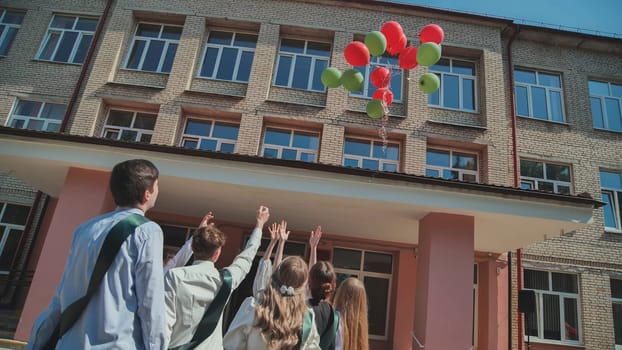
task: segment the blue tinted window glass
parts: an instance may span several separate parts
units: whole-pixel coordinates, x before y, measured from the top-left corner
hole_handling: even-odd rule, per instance
[[[562,109],[561,93],[556,91],[550,91],[550,95],[551,115],[551,119],[554,121],[562,122],[564,121]]]
[[[612,204],[613,200],[613,197],[611,193],[607,192],[603,192],[602,195],[602,201],[606,203],[607,204],[603,207],[605,226],[608,227],[616,228],[616,219],[613,206]]]
[[[620,103],[617,99],[606,98],[605,100],[607,123],[608,121],[608,129],[618,131],[622,131],[622,119],[620,107]]]
[[[317,150],[318,146],[318,136],[314,134],[303,133],[299,132],[295,132],[294,134],[292,146],[294,147],[310,149]]]
[[[62,36],[60,43],[55,56],[53,59],[54,61],[63,62],[68,62],[75,43],[77,38],[78,34],[77,32],[65,32]]]
[[[363,163],[362,168],[366,169],[377,170],[379,169],[379,162],[378,160],[364,159],[363,158]]]
[[[604,128],[603,119],[602,107],[600,98],[590,98],[591,107],[593,122],[593,126],[596,128]]]
[[[67,29],[73,29],[73,27],[76,17],[72,17],[55,15],[51,24],[50,27],[54,28]]]
[[[305,41],[289,39],[282,39],[281,42],[280,51],[286,52],[297,53],[304,53]]]
[[[517,114],[523,116],[529,116],[529,108],[528,101],[527,88],[525,87],[520,86],[516,86],[516,106]]]
[[[270,144],[284,146],[289,146],[290,142],[290,132],[288,131],[279,130],[271,129],[267,129],[265,133],[264,144]]]
[[[444,104],[445,107],[454,108],[459,108],[459,77],[452,75],[445,75],[444,78],[443,90]]]
[[[186,135],[187,134],[202,136],[209,136],[210,134],[211,126],[211,122],[207,121],[192,120],[188,120],[185,131]]]
[[[371,146],[369,141],[349,140],[345,140],[345,148],[344,153],[347,154],[369,157],[370,156]]]
[[[166,39],[179,40],[181,36],[183,28],[179,27],[165,26],[162,32],[161,38]]]
[[[217,79],[228,80],[232,80],[236,62],[237,58],[238,50],[230,48],[224,48],[221,55],[219,68],[216,77]]]
[[[40,59],[49,60],[50,60],[58,42],[60,38],[60,34],[58,33],[50,33],[50,34],[46,43],[46,44],[39,57]]]
[[[143,23],[138,25],[137,35],[140,36],[156,38],[159,37],[159,34],[161,27],[160,25],[146,24]]]
[[[453,61],[452,72],[455,73],[463,75],[469,75],[474,76],[475,74],[475,67],[474,63],[470,62],[457,61]]]
[[[541,85],[553,87],[557,87],[557,88],[561,87],[560,78],[558,75],[549,74],[545,73],[539,73],[538,76],[539,81],[539,85]]]
[[[238,126],[229,124],[215,123],[212,135],[212,137],[228,139],[233,140],[237,140],[239,128]]]
[[[0,44],[0,56],[3,56],[8,54],[9,49],[11,46],[17,32],[17,28],[5,28],[4,26],[0,26],[0,38],[2,35],[3,29],[6,29],[7,31],[6,35],[4,39]]]
[[[426,169],[425,175],[431,177],[439,177],[439,172],[438,170],[430,169]]]
[[[208,38],[208,43],[214,44],[225,45],[230,45],[232,41],[233,33],[216,31],[211,31]]]
[[[140,40],[138,40],[134,42],[134,46],[130,55],[130,57],[127,64],[127,67],[133,69],[138,69],[138,66],[145,47],[146,41]]]
[[[216,63],[216,61],[218,54],[219,49],[215,48],[208,47],[206,53],[201,70],[200,76],[205,77],[212,77]]]
[[[532,87],[532,99],[533,117],[541,119],[547,119],[547,106],[545,89],[536,87]]]
[[[373,147],[373,157],[376,158],[392,160],[398,160],[399,156],[399,147],[394,145],[387,145],[387,147],[383,149],[383,145],[380,143],[375,143]]]
[[[24,116],[28,116],[35,117],[38,115],[42,105],[43,104],[39,102],[20,100],[17,105],[15,114]]]
[[[297,151],[294,149],[287,149],[287,148],[282,150],[282,159],[291,160],[296,160],[297,156]]]
[[[24,16],[24,13],[20,12],[6,11],[4,17],[2,21],[3,23],[16,24],[21,24]]]
[[[330,55],[330,44],[325,43],[309,42],[307,44],[307,49],[306,53],[310,55],[329,57]]]
[[[429,165],[448,167],[450,166],[450,153],[447,151],[431,150],[426,151],[426,164]]]
[[[436,64],[429,67],[429,69],[432,71],[445,72],[450,72],[450,61],[446,59],[440,59]]]
[[[611,86],[611,95],[617,97],[622,98],[622,85],[614,84],[610,84]]]
[[[520,187],[522,189],[526,189],[530,190],[533,189],[533,184],[529,182],[521,182]]]
[[[383,164],[383,171],[387,171],[396,172],[397,170],[397,166],[394,164]]]
[[[95,31],[98,21],[97,19],[85,18],[79,18],[77,23],[75,27],[76,30]]]
[[[401,101],[402,97],[402,71],[398,70],[393,70],[392,73],[390,87],[391,85],[391,91],[393,92],[395,101]]]
[[[233,153],[235,145],[230,143],[221,143],[220,151],[222,152],[229,153]]]
[[[445,169],[443,169],[443,171],[442,178],[446,179],[450,179],[457,180],[459,179],[459,173],[460,172],[451,170]]]
[[[147,53],[143,62],[142,70],[149,71],[157,71],[160,61],[164,47],[165,42],[158,40],[151,40],[148,46]]]
[[[216,151],[217,143],[217,141],[216,140],[208,139],[202,139],[200,145],[200,149],[205,150]]]
[[[594,81],[588,81],[588,85],[590,94],[608,96],[609,94],[609,88],[608,83],[604,82]]]
[[[247,34],[241,34],[239,33],[235,35],[234,45],[240,47],[255,48],[256,46],[257,39],[257,35]]]
[[[452,156],[452,166],[453,168],[457,168],[471,170],[477,170],[477,164],[476,157],[474,156],[456,153],[455,152]]]
[[[344,161],[344,166],[351,167],[358,167],[358,160],[354,159],[345,158]]]
[[[300,158],[300,160],[307,162],[315,162],[315,155],[311,153],[302,152]]]
[[[601,171],[600,174],[600,178],[601,186],[604,187],[611,189],[622,190],[622,175],[619,173],[609,172],[605,171]]]
[[[248,82],[254,57],[254,53],[246,51],[247,52],[242,52],[237,74],[236,80],[241,81]]]
[[[462,97],[463,109],[471,110],[475,110],[475,101],[474,90],[475,90],[474,86],[475,82],[469,79],[464,79],[462,82]]]
[[[92,35],[83,35],[73,60],[74,63],[83,63],[85,57],[89,47],[92,39]]]
[[[441,91],[441,89],[439,89],[434,92],[428,95],[428,103],[431,105],[439,106],[440,105],[439,96],[439,91]]]
[[[292,85],[293,88],[306,89],[308,85],[311,65],[311,57],[299,56],[295,60],[295,64]]]
[[[292,57],[286,56],[279,56],[278,65],[278,69],[276,75],[275,81],[275,85],[280,86],[288,86],[288,82],[290,74],[290,70],[292,62]]]
[[[178,44],[169,44],[164,60],[161,71],[164,72],[168,73],[171,71],[177,48]]]
[[[278,156],[278,150],[276,149],[268,148],[264,148],[263,156],[267,158],[277,158]]]
[[[325,86],[323,84],[321,80],[321,75],[325,68],[327,68],[328,63],[324,60],[316,60],[315,62],[312,86],[312,90],[320,91],[324,91],[325,90]]]
[[[514,72],[514,77],[516,82],[520,82],[532,84],[536,84],[536,76],[535,72],[521,70],[515,69]]]

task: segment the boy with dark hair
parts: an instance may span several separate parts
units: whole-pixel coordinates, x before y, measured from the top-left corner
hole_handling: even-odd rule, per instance
[[[26,349],[40,349],[48,347],[59,349],[166,349],[166,322],[164,312],[162,253],[163,249],[163,234],[159,225],[144,218],[144,214],[155,205],[158,195],[158,170],[149,160],[134,159],[114,165],[110,179],[110,190],[118,207],[115,211],[101,215],[80,225],[75,231],[65,269],[49,306],[34,323],[30,339]],[[108,235],[123,231],[118,227],[132,227],[128,237],[121,242],[117,252],[109,256],[110,266],[101,276],[101,281],[73,324],[68,329],[60,320],[66,320],[65,311],[78,300],[89,294],[87,290],[96,265],[100,265],[99,254]],[[59,340],[48,343],[55,333]],[[59,324],[65,328],[58,333]],[[119,225],[129,222],[133,223],[127,226]]]

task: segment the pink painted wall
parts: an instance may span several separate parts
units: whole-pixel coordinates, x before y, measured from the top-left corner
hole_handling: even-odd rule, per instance
[[[397,285],[394,296],[392,296],[392,300],[396,300],[391,314],[395,315],[393,319],[393,329],[392,336],[393,340],[392,349],[408,350],[412,348],[412,338],[410,333],[414,327],[414,323],[413,314],[415,310],[415,301],[416,273],[417,269],[416,260],[414,249],[405,249],[400,249],[397,259],[397,263],[394,269],[394,276],[393,283]]]
[[[471,345],[473,317],[472,297],[473,289],[474,235],[474,217],[437,213],[432,213],[424,217],[419,224],[419,239],[416,286],[415,333],[426,349],[469,349]],[[420,348],[413,345],[416,350]]]
[[[497,262],[494,257],[490,257],[479,262],[478,305],[478,350],[507,350],[508,346],[508,321],[507,272],[507,267],[501,262]]]
[[[114,209],[114,203],[108,189],[109,172],[105,172],[75,168],[70,168],[68,172],[43,244],[43,248],[39,257],[35,273],[21,317],[15,335],[16,340],[27,340],[35,319],[48,305],[62,274],[75,228],[80,224],[90,218]]]

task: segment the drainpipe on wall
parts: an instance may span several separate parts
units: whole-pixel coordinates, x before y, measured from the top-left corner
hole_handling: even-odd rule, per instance
[[[97,26],[90,45],[81,68],[80,74],[73,91],[68,105],[61,124],[59,132],[63,134],[66,130],[69,119],[72,113],[87,72],[91,62],[93,54],[97,45],[107,17],[114,0],[108,0],[104,9],[103,13]]]
[[[509,84],[511,115],[512,145],[513,179],[514,187],[519,188],[519,169],[516,120],[517,120],[515,104],[514,79],[512,53],[512,45],[520,30],[519,25],[513,25],[514,31],[508,42],[507,51],[509,74]],[[509,350],[512,350],[512,294],[511,281],[512,277],[511,262],[511,252],[508,252],[508,264],[509,272],[508,283],[509,295],[508,306],[509,332],[508,336]],[[521,249],[517,249],[517,288],[519,291],[522,287],[522,258]],[[518,330],[518,350],[522,350],[523,346],[522,337],[522,315],[517,312]]]

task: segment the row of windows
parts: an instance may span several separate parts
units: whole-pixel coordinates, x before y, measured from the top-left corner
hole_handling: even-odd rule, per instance
[[[214,31],[209,32],[197,76],[203,78],[247,83],[250,76],[258,36],[253,33]],[[320,81],[321,72],[329,65],[331,47],[329,43],[287,38],[281,38],[275,70],[272,82],[274,86],[322,92],[326,89]],[[566,121],[561,74],[552,72],[515,68],[514,76],[517,116],[563,123]],[[149,72],[170,73],[184,27],[157,23],[138,23],[123,68]],[[83,62],[97,24],[97,19],[79,16],[54,15],[37,54],[37,59],[42,60],[79,64]],[[429,69],[440,77],[440,89],[428,96],[428,105],[448,109],[471,112],[478,112],[477,71],[475,62],[444,58]],[[603,81],[590,80],[588,85],[594,128],[622,132],[622,84]],[[371,83],[370,76],[374,68],[380,66],[390,68],[392,72],[391,88],[396,102],[402,102],[403,75],[396,58],[386,55],[374,57],[370,65],[356,68],[365,76],[363,89],[350,95],[370,99],[376,89]],[[0,56],[6,55],[24,16],[21,12],[2,10],[0,14]]]
[[[260,154],[265,157],[310,162],[318,162],[320,133],[312,130],[280,128],[267,126],[264,131]],[[343,153],[343,166],[383,171],[400,172],[401,142],[385,141],[378,139],[355,137],[345,137]],[[185,120],[180,142],[180,147],[230,153],[234,153],[239,131],[239,125],[232,122],[190,117]],[[426,151],[426,176],[469,182],[479,182],[479,155],[473,152],[435,147],[429,147]],[[520,159],[521,188],[525,189],[545,191],[569,195],[573,193],[573,182],[571,172],[571,166],[567,164]],[[156,123],[157,114],[128,110],[110,109],[101,136],[105,138],[118,140],[150,143]],[[10,127],[48,131],[58,131],[66,108],[64,105],[24,100],[18,100],[15,107],[7,122]],[[622,232],[622,174],[601,169],[600,176],[604,215],[605,228]]]

